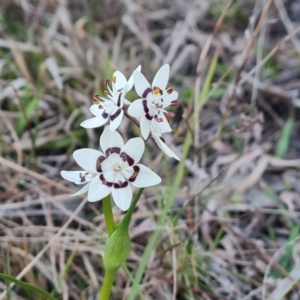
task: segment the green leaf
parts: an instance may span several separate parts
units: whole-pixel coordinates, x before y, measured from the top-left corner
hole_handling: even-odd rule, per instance
[[[0,278],[13,282],[17,285],[27,290],[33,291],[42,295],[46,297],[46,299],[55,300],[57,299],[42,289],[40,288],[25,282],[21,281],[17,279],[12,276],[6,274],[0,273]]]
[[[276,150],[276,156],[280,158],[283,158],[286,154],[289,148],[290,140],[293,128],[294,120],[294,118],[293,117],[289,117],[283,127],[281,135],[277,143]]]

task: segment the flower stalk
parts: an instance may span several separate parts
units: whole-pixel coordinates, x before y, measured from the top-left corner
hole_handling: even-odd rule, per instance
[[[110,194],[103,199],[103,211],[105,219],[106,225],[107,230],[109,238],[111,236],[115,229],[115,225],[112,212],[112,207],[111,203]]]
[[[117,225],[115,230],[112,234],[107,241],[103,258],[103,261],[105,270],[105,274],[102,288],[99,296],[99,300],[105,300],[109,299],[109,297],[114,278],[118,270],[123,264],[127,259],[130,253],[131,249],[131,241],[128,232],[130,221],[136,205],[143,191],[143,188],[141,188],[135,197],[130,206],[126,214],[119,224]]]

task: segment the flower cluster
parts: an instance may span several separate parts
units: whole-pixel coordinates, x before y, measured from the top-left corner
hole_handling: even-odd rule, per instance
[[[73,156],[78,165],[84,170],[80,171],[62,171],[61,176],[65,179],[79,185],[86,184],[75,195],[79,195],[87,192],[88,201],[92,202],[100,200],[111,194],[116,205],[123,211],[128,209],[132,200],[132,186],[140,188],[156,185],[161,182],[161,178],[146,166],[138,163],[143,155],[145,146],[144,141],[151,136],[165,154],[178,160],[180,159],[166,144],[161,134],[172,132],[168,120],[175,115],[165,109],[169,106],[178,106],[178,93],[171,88],[167,86],[171,67],[167,64],[162,66],[155,76],[151,86],[141,71],[141,67],[136,68],[128,81],[120,71],[114,71],[111,82],[107,79],[104,96],[95,95],[90,110],[94,117],[81,123],[84,128],[96,128],[110,122],[105,128],[100,138],[101,151],[90,149],[80,149],[75,151]],[[124,114],[140,123],[141,137],[129,139],[125,145],[122,137],[116,130],[120,125]],[[125,96],[134,87],[140,98],[132,102],[128,101]]]

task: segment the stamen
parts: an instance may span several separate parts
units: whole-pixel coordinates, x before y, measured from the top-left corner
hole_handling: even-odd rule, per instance
[[[166,90],[167,93],[170,94],[173,92],[173,88],[172,87],[168,87]]]
[[[163,94],[161,89],[157,87],[154,87],[153,90],[153,94],[156,95],[161,94],[162,95]]]
[[[171,106],[178,106],[179,102],[178,100],[175,100],[171,101]]]
[[[116,83],[116,76],[113,76],[112,78],[112,82],[115,83]]]
[[[116,171],[120,171],[121,169],[121,167],[117,164],[113,166],[113,169]]]
[[[100,101],[100,96],[97,94],[96,93],[93,97],[92,102],[94,104],[99,104],[101,100]]]
[[[177,129],[172,129],[172,133],[177,134],[179,134],[181,132]]]
[[[176,115],[172,112],[168,112],[164,115],[168,118],[172,118]]]
[[[162,123],[163,121],[163,119],[158,117],[155,118],[155,119],[158,123]]]
[[[110,80],[108,79],[106,79],[105,84],[107,86],[109,86],[110,82]]]
[[[105,90],[104,91],[104,95],[106,95],[106,96],[110,94],[109,91]]]

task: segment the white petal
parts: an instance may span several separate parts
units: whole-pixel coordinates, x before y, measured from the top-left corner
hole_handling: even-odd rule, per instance
[[[153,80],[152,87],[152,88],[157,87],[164,91],[166,88],[169,80],[170,66],[169,64],[165,64],[159,69],[155,76]]]
[[[90,183],[87,184],[78,191],[75,193],[69,196],[72,197],[70,196],[75,196],[83,194],[87,192],[89,188]]]
[[[104,109],[103,108],[99,109],[99,105],[93,104],[95,105],[91,105],[90,108],[90,112],[95,116],[102,116],[102,115],[104,111]]]
[[[124,188],[120,188],[116,189],[117,188],[112,188],[112,195],[115,203],[117,207],[124,211],[128,210],[132,200],[132,195],[133,195],[131,187],[129,183],[128,186]]]
[[[138,163],[140,160],[144,152],[145,146],[143,139],[138,137],[139,138],[133,138],[129,140],[128,141],[122,149],[121,152],[124,152],[134,160],[134,164]]]
[[[145,113],[143,105],[143,99],[138,99],[134,101],[130,104],[130,105],[128,109],[128,114],[133,117],[138,119],[145,115]]]
[[[100,138],[100,144],[101,148],[103,151],[105,153],[107,149],[113,147],[117,147],[121,148],[124,146],[124,142],[122,137],[117,131],[113,131],[113,133],[110,129],[109,126],[106,126]]]
[[[111,192],[111,188],[103,184],[102,183],[98,176],[91,181],[88,192],[88,201],[90,202],[94,202],[102,199],[109,195]]]
[[[110,129],[111,131],[115,131],[119,126],[121,123],[122,119],[124,115],[124,112],[121,108],[121,111],[119,115],[113,120],[110,121]]]
[[[152,186],[159,184],[161,182],[161,178],[155,173],[147,167],[143,165],[139,164],[136,165],[140,168],[140,169],[138,174],[136,178],[133,182],[130,182],[132,185],[138,188],[140,188]]]
[[[89,172],[83,171],[61,171],[60,173],[63,178],[67,180],[76,184],[81,185],[91,181],[91,175]]]
[[[94,128],[99,127],[105,124],[108,120],[108,118],[106,119],[101,116],[99,116],[83,121],[80,125],[85,128]]]
[[[93,149],[83,148],[85,149],[81,149],[74,151],[73,156],[77,164],[85,170],[94,174],[98,173],[96,169],[96,164],[97,160],[100,156],[104,156],[105,155],[101,152]]]
[[[172,132],[172,127],[171,129],[170,125],[165,116],[163,113],[160,113],[159,116],[163,121],[161,122],[157,122],[154,118],[152,121],[152,127],[155,127],[159,129],[160,133]]]
[[[172,158],[174,158],[178,160],[179,162],[180,160],[180,159],[167,145],[167,144],[162,141],[159,137],[160,136],[154,135],[153,136],[153,137],[156,143],[161,150],[168,156]]]
[[[133,72],[129,79],[127,83],[128,85],[128,90],[129,92],[132,88],[134,84],[134,83]],[[140,72],[141,72],[141,65],[140,65],[134,70]]]
[[[134,81],[134,83],[135,89],[138,95],[143,98],[146,98],[146,95],[144,94],[149,88],[152,92],[151,86],[143,74],[138,71],[134,71],[133,75]]]
[[[113,74],[113,77],[115,77],[115,82],[113,83],[117,91],[118,91],[124,88],[124,87],[127,83],[126,77],[119,71],[115,71]]]
[[[142,117],[140,121],[140,125],[141,133],[142,137],[146,140],[148,138],[150,131],[151,125],[151,121],[146,118],[147,117]]]
[[[178,99],[178,92],[174,91],[170,94],[169,94],[166,92],[164,93],[163,98],[163,108],[165,108],[171,105],[171,102]]]

